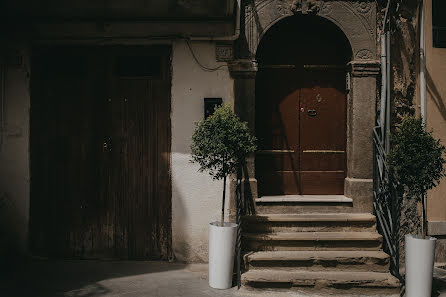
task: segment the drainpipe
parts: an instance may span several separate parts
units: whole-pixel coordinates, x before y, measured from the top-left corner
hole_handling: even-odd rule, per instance
[[[381,91],[381,95],[380,116],[380,123],[379,123],[381,127],[381,138],[384,142],[385,132],[385,120],[386,116],[385,112],[386,102],[386,93],[387,81],[386,76],[387,78],[386,65],[386,34],[382,30],[381,37]]]
[[[391,36],[385,30],[391,0],[388,0],[387,3],[381,31],[381,97],[380,114],[381,138],[383,143],[388,153],[389,146],[387,140],[389,138],[390,122],[389,104],[390,102],[390,55],[389,46],[387,43],[387,39]],[[389,126],[389,130],[385,128]]]
[[[391,58],[390,51],[390,32],[389,30],[386,34],[386,74],[387,72],[386,79],[386,85],[387,83],[386,90],[387,95],[386,108],[386,153],[388,154],[390,151],[390,130],[391,108],[391,94],[390,67],[390,62]]]
[[[420,32],[420,111],[424,127],[426,127],[426,84],[425,73],[426,69],[425,50],[425,37],[424,14],[424,1],[421,1],[421,9]]]
[[[426,81],[425,76],[426,66],[425,43],[425,24],[424,20],[425,16],[424,5],[424,0],[421,1],[420,34],[420,112],[422,119],[423,128],[426,129]],[[424,236],[428,235],[427,224],[428,219],[427,218],[427,193],[425,192],[422,196],[422,228],[422,232]]]
[[[209,36],[201,37],[195,37],[191,36],[189,39],[192,41],[234,41],[238,39],[240,35],[240,25],[241,5],[241,0],[237,0],[236,13],[236,22],[235,27],[234,34],[229,36],[213,37]]]

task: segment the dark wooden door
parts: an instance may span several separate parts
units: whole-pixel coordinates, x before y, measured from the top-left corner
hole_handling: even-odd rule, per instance
[[[260,195],[325,194],[343,194],[343,189],[345,173],[345,158],[346,136],[345,131],[346,117],[345,102],[346,98],[345,87],[345,73],[343,69],[325,69],[318,66],[305,68],[293,65],[268,65],[259,71],[256,80],[256,132],[259,139],[259,150],[256,156],[256,174],[258,181]]]
[[[256,171],[261,195],[290,194],[300,193],[300,167],[299,140],[300,136],[299,123],[299,106],[302,82],[299,78],[299,74],[293,69],[280,69],[270,68],[262,70],[257,78],[258,87],[256,95],[261,97],[257,102],[256,110],[257,116],[257,135],[259,139],[259,150],[256,156]]]
[[[31,247],[35,253],[66,257],[142,259],[166,259],[170,252],[171,191],[169,170],[170,138],[170,100],[169,51],[164,48],[131,48],[102,47],[98,48],[54,49],[38,51],[33,59],[31,122]]]
[[[326,69],[322,67],[305,71],[304,85],[301,90],[300,111],[300,165],[301,187],[302,194],[343,194],[346,162],[346,105],[345,82],[345,74],[344,70]]]

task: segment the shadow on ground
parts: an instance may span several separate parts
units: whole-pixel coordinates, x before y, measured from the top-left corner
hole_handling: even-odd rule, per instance
[[[439,268],[435,268],[434,273],[434,277],[432,286],[433,288],[432,293],[432,297],[446,297],[446,269]]]
[[[162,297],[191,296],[232,296],[234,289],[221,291],[208,287],[206,278],[207,274],[206,266],[161,262],[100,261],[80,260],[73,261],[63,260],[37,260],[33,259],[8,271],[4,271],[0,281],[0,296],[11,297],[72,297],[123,296],[127,297],[146,296]]]

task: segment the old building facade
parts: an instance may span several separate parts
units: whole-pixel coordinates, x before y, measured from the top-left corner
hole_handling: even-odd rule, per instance
[[[353,222],[367,221],[369,225],[333,227],[334,232],[357,231],[345,246],[359,251],[379,249],[379,238],[373,216],[373,149],[372,130],[376,125],[380,70],[379,38],[385,6],[370,0],[343,1],[300,0],[211,1],[128,1],[124,4],[109,0],[106,4],[91,2],[48,1],[43,5],[24,0],[2,6],[1,67],[0,211],[3,227],[2,252],[18,251],[25,253],[81,258],[168,259],[190,262],[207,262],[208,223],[218,218],[221,185],[190,163],[190,143],[195,121],[203,118],[204,98],[219,98],[233,105],[235,111],[249,126],[258,139],[259,151],[248,159],[244,172],[244,193],[256,206],[257,214],[286,214],[296,222],[298,213],[317,214],[349,213]],[[426,1],[426,61],[431,84],[428,81],[427,123],[439,138],[446,138],[442,71],[445,60],[442,49],[432,47],[432,1]],[[445,185],[445,181],[430,194],[429,215],[433,235],[443,236],[446,218]],[[381,286],[392,290],[396,285],[390,281]],[[334,226],[338,217],[322,220]],[[417,69],[409,67],[405,70],[416,73]],[[234,206],[229,202],[227,206],[230,213]]]

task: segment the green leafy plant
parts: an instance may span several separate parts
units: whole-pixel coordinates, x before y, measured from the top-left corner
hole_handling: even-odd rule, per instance
[[[414,197],[422,200],[423,210],[423,238],[426,234],[426,213],[425,196],[427,191],[438,185],[442,177],[446,176],[444,165],[446,163],[445,156],[446,149],[441,143],[439,139],[435,139],[432,135],[432,131],[426,131],[421,118],[407,117],[403,121],[399,131],[392,135],[392,143],[393,147],[388,158],[388,163],[399,183],[407,189],[408,197]]]
[[[200,165],[200,171],[207,171],[214,180],[218,180],[223,179],[223,191],[221,224],[223,227],[224,221],[224,210],[226,187],[226,177],[230,174],[235,172],[245,161],[246,156],[256,150],[255,139],[250,133],[246,123],[241,121],[233,112],[231,106],[227,105],[223,105],[215,109],[214,114],[204,120],[198,122],[192,137],[192,142],[191,147],[192,157],[191,161]]]

